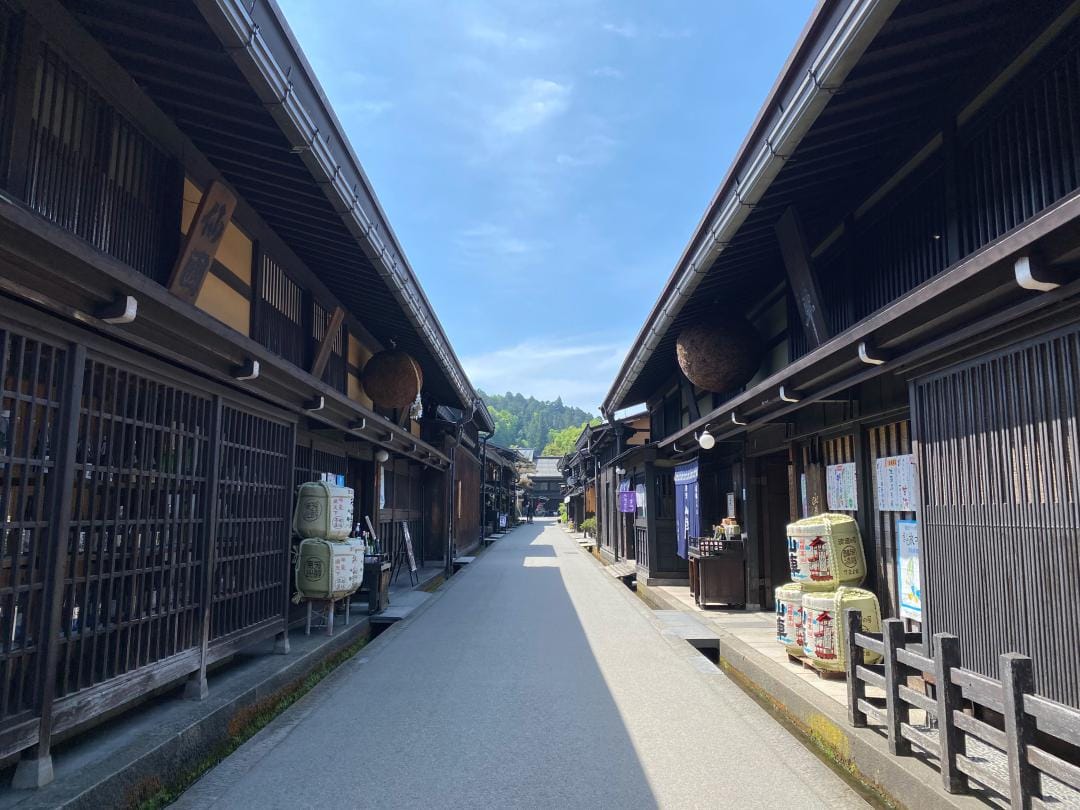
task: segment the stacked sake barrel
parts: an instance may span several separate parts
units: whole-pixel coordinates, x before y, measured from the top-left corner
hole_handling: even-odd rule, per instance
[[[293,531],[301,540],[295,563],[296,594],[301,598],[321,600],[333,600],[347,597],[361,587],[363,578],[365,545],[362,539],[349,539],[353,510],[354,493],[351,488],[334,486],[321,481],[302,484],[298,489],[293,519]]]
[[[804,657],[817,669],[838,671],[845,668],[844,654],[845,648],[843,613],[848,609],[856,609],[862,612],[862,629],[866,632],[880,632],[881,622],[878,601],[873,593],[859,587],[866,577],[866,563],[858,527],[854,519],[847,515],[826,513],[797,521],[787,526],[789,564],[793,582],[776,588],[777,639],[792,656]],[[876,653],[864,652],[864,663],[874,663],[881,659]]]

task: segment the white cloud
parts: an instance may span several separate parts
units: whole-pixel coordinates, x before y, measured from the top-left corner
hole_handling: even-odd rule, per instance
[[[505,134],[519,134],[540,126],[565,112],[570,105],[571,87],[547,79],[528,79],[519,83],[516,97],[494,115],[493,122],[495,128]]]
[[[603,30],[628,39],[632,39],[637,37],[639,32],[637,26],[632,22],[627,22],[619,24],[610,22],[603,25]]]
[[[624,73],[617,68],[605,65],[591,70],[590,75],[601,78],[621,79],[624,77]]]
[[[541,49],[547,45],[547,40],[543,37],[532,33],[526,34],[512,33],[503,28],[481,21],[475,21],[467,26],[465,33],[468,38],[480,43],[500,49],[528,51],[533,51]]]
[[[600,134],[594,134],[585,138],[573,152],[561,152],[556,157],[556,163],[562,166],[573,167],[595,166],[604,164],[610,161],[618,144],[616,140],[608,136]]]
[[[490,391],[512,391],[550,400],[561,396],[564,402],[592,411],[597,410],[624,357],[628,341],[617,341],[587,334],[560,338],[528,338],[512,346],[464,358],[463,364],[470,379],[477,387]]]
[[[511,232],[506,227],[485,222],[461,231],[456,242],[466,257],[473,261],[496,259],[521,258],[547,250],[548,245],[545,241],[526,239]]]
[[[394,106],[393,102],[387,100],[367,99],[356,99],[335,105],[340,114],[350,113],[367,118],[373,118],[381,115]]]

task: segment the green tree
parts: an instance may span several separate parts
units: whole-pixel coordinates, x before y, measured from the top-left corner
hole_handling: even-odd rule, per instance
[[[573,425],[560,429],[550,429],[547,442],[544,446],[541,454],[545,456],[563,456],[573,451],[577,441],[583,430],[591,424],[599,424],[600,419],[586,420],[579,425]]]
[[[547,443],[552,429],[559,430],[572,426],[576,428],[593,417],[588,411],[564,404],[560,397],[553,401],[545,401],[510,392],[500,395],[487,394],[481,391],[481,395],[487,404],[496,426],[492,441],[498,445],[541,448]]]

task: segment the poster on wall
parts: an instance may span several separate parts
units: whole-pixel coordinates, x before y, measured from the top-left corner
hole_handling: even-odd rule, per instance
[[[914,454],[877,458],[875,465],[876,504],[879,511],[915,511],[917,502],[917,487],[916,464]]]
[[[921,578],[919,538],[917,522],[913,520],[899,520],[897,524],[897,573],[900,613],[901,617],[918,621],[922,621]]]
[[[699,537],[698,491],[698,462],[696,461],[677,466],[674,474],[677,542],[677,553],[683,560],[687,558],[688,537]]]
[[[830,465],[826,467],[826,480],[827,508],[831,511],[857,511],[857,498],[856,463],[846,463],[844,464]]]

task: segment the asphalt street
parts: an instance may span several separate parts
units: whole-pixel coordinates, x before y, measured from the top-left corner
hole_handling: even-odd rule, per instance
[[[367,647],[207,775],[180,799],[181,808],[427,808],[506,807],[824,808],[865,807],[864,801],[714,666],[665,637],[643,603],[606,573],[553,522],[539,522],[515,529],[454,578],[418,612]]]

